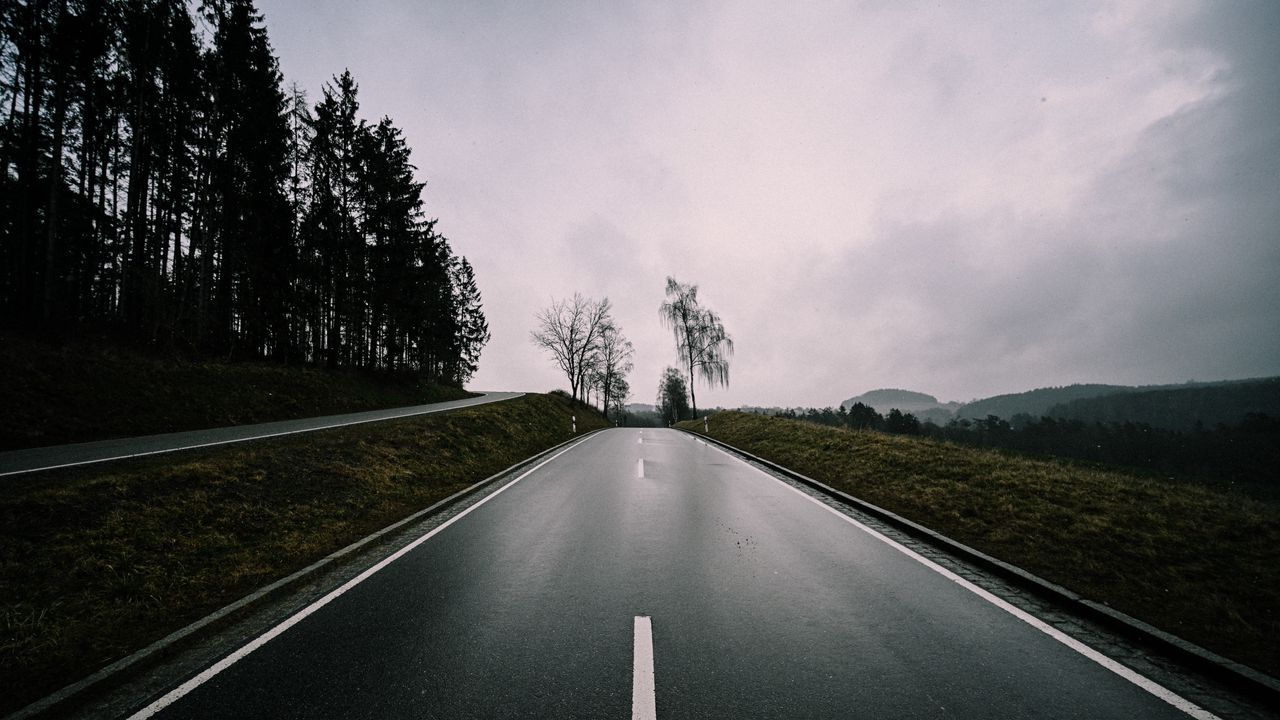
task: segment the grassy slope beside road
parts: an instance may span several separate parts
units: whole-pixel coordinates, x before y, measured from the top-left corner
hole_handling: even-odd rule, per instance
[[[60,347],[0,334],[0,442],[0,451],[33,447],[309,417],[413,405],[464,398],[473,395],[461,389],[422,384],[410,378],[397,378],[354,372],[292,367],[264,362],[190,362],[146,356],[133,351],[85,343],[68,343]]]
[[[514,400],[441,414],[304,434],[206,450],[17,477],[0,484],[0,688],[0,714],[34,700],[262,586],[543,449],[570,438],[569,416],[576,413],[580,433],[606,425],[601,417],[556,395],[528,395]]]
[[[1280,506],[1198,486],[1044,460],[1035,460],[915,438],[829,428],[796,421],[732,412],[711,417],[710,435],[894,512],[980,550],[1271,675],[1280,677]],[[702,422],[681,425],[700,434]]]

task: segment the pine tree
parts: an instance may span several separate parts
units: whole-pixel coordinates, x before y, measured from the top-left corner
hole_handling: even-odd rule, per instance
[[[456,370],[451,374],[450,381],[460,385],[468,381],[477,369],[482,348],[490,339],[488,324],[482,311],[481,294],[475,282],[473,269],[466,257],[455,259],[452,268],[452,282],[458,321],[458,334],[456,344]]]
[[[236,357],[270,357],[358,367],[412,370],[445,382],[462,383],[473,374],[488,332],[472,267],[454,254],[425,212],[404,134],[385,117],[373,127],[359,117],[358,88],[349,71],[335,77],[313,109],[296,85],[287,94],[261,18],[252,0],[203,0],[194,14],[186,0],[21,0],[0,4],[0,329],[57,334],[89,324],[133,342]]]

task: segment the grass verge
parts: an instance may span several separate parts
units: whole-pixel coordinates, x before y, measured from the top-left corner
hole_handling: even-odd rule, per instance
[[[1280,506],[1213,488],[1050,460],[1036,460],[923,439],[831,428],[790,420],[731,412],[711,417],[709,435],[887,509],[973,547],[1272,676],[1280,676]],[[680,425],[701,434],[701,420]]]
[[[436,402],[473,396],[465,390],[422,383],[414,378],[256,362],[227,363],[186,361],[154,357],[101,344],[69,343],[60,346],[0,334],[0,451],[67,443],[273,421]]]
[[[445,413],[79,469],[41,473],[0,484],[0,688],[0,715],[22,706],[364,536],[571,436],[568,416],[576,414],[580,433],[606,425],[602,418],[555,395],[527,395],[515,400]]]

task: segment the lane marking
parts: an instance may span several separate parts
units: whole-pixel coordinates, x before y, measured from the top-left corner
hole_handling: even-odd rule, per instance
[[[143,451],[15,470],[0,471],[0,477],[53,470],[71,467],[145,457],[149,456],[239,443],[384,421],[402,419],[516,399],[525,395],[521,393],[509,398],[484,399],[489,395],[498,393],[487,393],[479,397],[445,402],[465,404],[451,404],[447,407],[374,417],[350,419],[329,424],[241,437]],[[174,434],[200,433],[207,431],[197,430]],[[284,423],[293,421],[272,421],[264,424]],[[229,428],[213,428],[208,430],[215,432]],[[382,411],[365,411],[371,414]],[[17,450],[11,452],[20,453],[25,450]],[[34,448],[31,450],[42,450],[45,448]],[[92,442],[113,442],[109,440]]]
[[[391,563],[403,556],[552,461],[589,440],[594,434],[567,447],[529,469],[510,482],[386,558],[240,648],[144,708],[129,716],[129,720],[142,720],[153,716],[284,632]]]
[[[651,619],[647,616],[635,616],[634,623],[633,683],[632,720],[656,720],[656,699],[654,673],[654,658],[651,625]]]
[[[713,447],[759,473],[775,481],[800,496],[921,564],[1045,634],[1074,651],[1193,718],[1197,720],[1222,720],[1218,716],[1061,631],[1049,624],[960,576],[803,491],[748,462],[744,459],[718,446]]]
[[[637,462],[637,478],[645,478],[644,463],[644,459],[639,459]]]

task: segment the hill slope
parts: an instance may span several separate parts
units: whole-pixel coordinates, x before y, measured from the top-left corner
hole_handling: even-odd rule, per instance
[[[1005,394],[977,400],[963,405],[956,410],[956,418],[983,419],[991,414],[1007,420],[1019,414],[1026,414],[1036,418],[1047,415],[1053,406],[1079,399],[1090,398],[1131,391],[1135,389],[1128,386],[1097,384],[1079,384],[1062,387],[1047,387],[1019,393]]]
[[[1104,423],[1137,423],[1178,431],[1193,430],[1199,425],[1210,429],[1220,424],[1230,426],[1238,425],[1251,413],[1280,417],[1280,377],[1260,380],[1163,389],[1137,390],[1099,397],[1080,399],[1054,406],[1046,414],[1052,417]]]
[[[0,715],[71,682],[244,595],[544,449],[571,438],[569,416],[576,415],[579,433],[607,426],[601,415],[558,395],[527,395],[513,400],[443,413],[19,477],[0,484],[0,659]]]
[[[195,362],[150,356],[109,346],[75,342],[58,346],[0,335],[0,451],[32,447],[271,421],[420,404],[472,396],[462,389],[422,384],[412,378],[256,362],[235,363]]]

